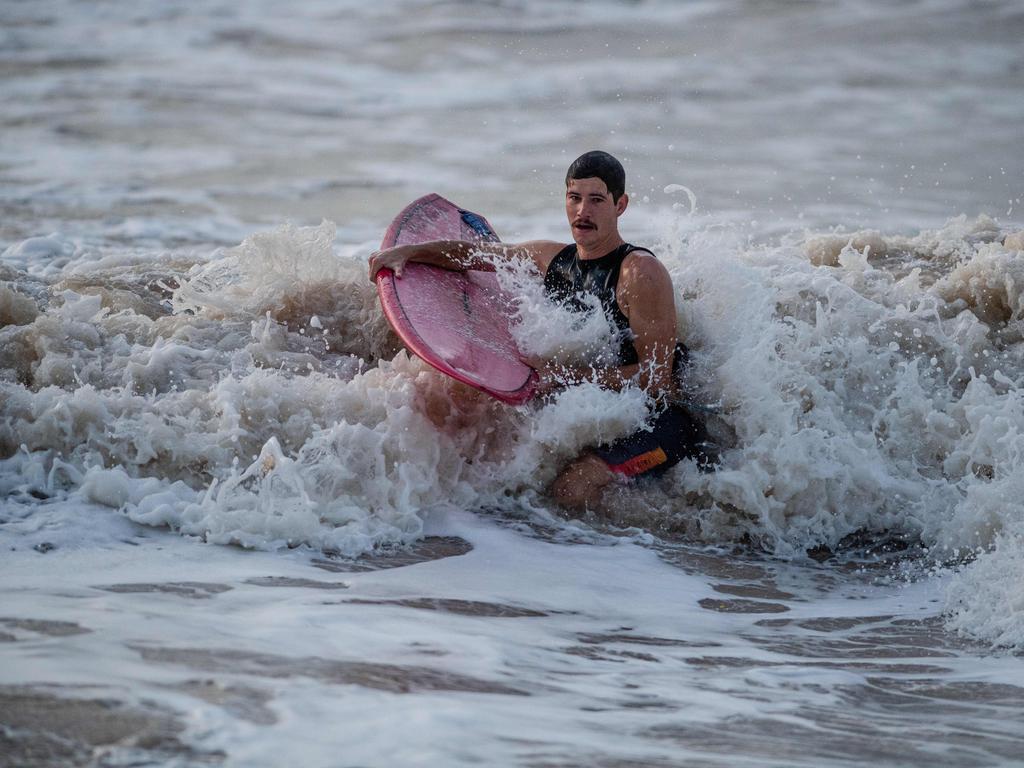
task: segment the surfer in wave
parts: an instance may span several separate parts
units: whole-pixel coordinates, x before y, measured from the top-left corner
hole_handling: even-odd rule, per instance
[[[546,294],[569,307],[583,312],[590,303],[583,296],[596,296],[617,333],[618,342],[605,367],[573,367],[548,361],[530,360],[538,373],[541,392],[587,380],[613,390],[636,384],[650,395],[653,407],[652,428],[585,452],[567,465],[552,484],[552,495],[561,506],[576,510],[597,508],[604,490],[618,479],[657,475],[685,458],[695,459],[705,469],[714,464],[703,422],[677,400],[687,352],[677,338],[675,292],[668,272],[650,250],[627,243],[618,232],[618,220],[628,206],[622,163],[608,153],[593,150],[574,160],[566,174],[565,208],[574,243],[541,240],[514,244],[441,241],[399,246],[373,253],[368,267],[372,281],[380,269],[390,268],[400,277],[404,264],[414,261],[449,269],[493,271],[498,261],[516,259],[532,261],[543,277]]]

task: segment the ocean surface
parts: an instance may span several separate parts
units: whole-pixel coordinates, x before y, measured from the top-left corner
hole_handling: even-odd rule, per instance
[[[601,766],[1024,766],[1024,7],[1017,1],[592,0],[212,2],[7,0],[0,5],[0,766]],[[545,492],[561,466],[585,448],[635,431],[645,420],[643,393],[582,385],[513,409],[447,380],[401,350],[382,316],[365,264],[392,218],[410,200],[433,191],[486,216],[505,240],[569,239],[562,206],[565,166],[580,153],[598,147],[624,160],[631,202],[619,225],[627,240],[655,248],[675,282],[680,333],[694,354],[687,397],[705,406],[723,461],[713,474],[684,462],[659,479],[616,489],[608,513],[575,519],[554,508]],[[544,299],[535,274],[510,270],[499,277],[518,297],[515,332],[525,350],[585,361],[610,332],[600,316],[576,324]]]

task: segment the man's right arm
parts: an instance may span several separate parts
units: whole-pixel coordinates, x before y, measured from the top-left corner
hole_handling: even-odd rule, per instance
[[[478,243],[463,241],[434,241],[425,243],[399,246],[372,253],[369,262],[369,277],[372,283],[380,269],[387,268],[393,270],[399,278],[405,265],[411,261],[428,264],[450,270],[463,271],[471,269],[483,271],[495,271],[497,265],[504,261],[531,260],[543,276],[553,258],[564,245],[551,241],[533,241],[517,244],[489,243]]]

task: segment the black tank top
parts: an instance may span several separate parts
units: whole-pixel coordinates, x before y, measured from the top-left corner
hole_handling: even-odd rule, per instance
[[[633,336],[628,319],[617,304],[616,289],[623,261],[631,253],[638,250],[653,254],[647,249],[624,243],[611,252],[597,259],[579,260],[577,246],[573,244],[566,246],[552,259],[544,276],[544,288],[548,296],[571,309],[582,312],[587,310],[588,306],[581,298],[581,294],[591,294],[598,298],[606,316],[615,329],[618,342],[615,364],[623,366],[639,363],[639,357],[633,342]],[[684,345],[677,343],[673,368],[678,377],[689,355]]]
[[[582,312],[588,309],[580,294],[591,294],[598,298],[606,316],[616,331],[619,344],[615,364],[623,366],[639,362],[628,320],[617,303],[616,290],[622,263],[633,250],[644,250],[625,242],[611,252],[597,259],[579,259],[576,244],[566,246],[553,258],[544,276],[545,291],[552,299],[574,310]]]

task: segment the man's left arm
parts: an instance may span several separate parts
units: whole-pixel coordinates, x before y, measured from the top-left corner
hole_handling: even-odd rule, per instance
[[[617,288],[617,302],[629,321],[634,337],[633,343],[639,358],[638,384],[653,395],[669,394],[674,390],[673,367],[677,337],[677,321],[672,281],[665,266],[652,255],[644,251],[635,251],[623,261]]]

